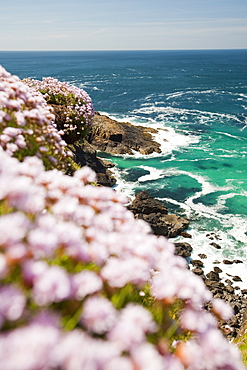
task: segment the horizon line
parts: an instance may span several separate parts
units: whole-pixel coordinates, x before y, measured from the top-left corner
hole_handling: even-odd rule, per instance
[[[77,52],[82,51],[88,51],[92,52],[107,51],[113,52],[124,51],[154,51],[210,51],[231,50],[247,50],[247,46],[246,48],[195,48],[197,49],[189,48],[185,48],[177,49],[179,48],[173,49],[13,49],[9,50],[7,49],[0,50],[0,52],[66,52],[73,51]]]

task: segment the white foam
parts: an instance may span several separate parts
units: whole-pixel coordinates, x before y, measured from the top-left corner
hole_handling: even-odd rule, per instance
[[[247,244],[247,234],[246,236],[247,228],[247,220],[243,220],[243,218],[241,217],[234,216],[230,218],[231,228],[228,232],[231,235],[237,240],[243,243]],[[246,252],[247,254],[247,251]]]
[[[230,121],[234,120],[242,123],[240,119],[236,116],[231,114],[219,113],[207,111],[203,111],[195,109],[189,109],[179,108],[171,106],[166,106],[165,103],[162,105],[158,105],[151,103],[143,105],[138,109],[132,111],[133,114],[139,114],[150,115],[155,114],[157,120],[161,121],[166,122],[172,121],[180,124],[187,121],[190,122],[190,118],[196,117],[196,120],[204,124],[211,123],[213,119],[213,121],[227,120]]]
[[[147,181],[154,180],[164,177],[164,171],[162,170],[157,169],[152,167],[146,166],[141,165],[140,168],[144,168],[142,169],[149,171],[149,174],[141,176],[138,180],[139,182],[143,182]]]
[[[123,180],[121,171],[115,166],[116,167],[111,168],[111,172],[112,172],[116,180],[116,185],[113,186],[113,189],[118,192],[124,193],[128,199],[133,200],[135,196],[134,188],[138,185],[138,182],[131,183],[124,180]]]
[[[230,137],[241,141],[243,140],[243,138],[236,136],[230,134],[225,132],[216,132],[216,133]]]
[[[245,94],[240,93],[239,96],[245,99],[247,99],[247,95]]]
[[[247,289],[247,271],[246,266],[247,262],[247,258],[246,254],[243,256],[239,256],[238,252],[234,250],[234,242],[228,238],[226,234],[220,230],[213,230],[211,234],[213,239],[209,239],[210,231],[200,231],[193,227],[187,231],[193,236],[189,239],[184,238],[180,236],[171,240],[175,242],[187,242],[191,245],[193,249],[191,257],[193,259],[201,259],[204,264],[203,270],[205,275],[211,271],[213,271],[214,267],[218,267],[223,271],[219,274],[223,281],[230,279],[235,276],[239,276],[242,280],[241,282],[233,282],[234,287],[238,286],[242,289]],[[244,263],[239,263],[227,264],[223,263],[223,260],[228,260],[232,261],[236,260],[240,260]],[[209,244],[214,242],[221,246],[221,249],[217,249],[213,246]],[[198,255],[200,254],[206,254],[207,258],[202,260]],[[213,263],[219,260],[219,263]],[[217,238],[213,237],[217,234]],[[237,294],[238,290],[235,291]]]
[[[171,93],[166,95],[166,100],[168,100],[179,97],[183,96],[185,93],[184,91],[178,91],[180,92]]]
[[[153,133],[152,135],[154,140],[159,144],[160,144],[160,148],[162,152],[163,155],[171,154],[173,151],[183,147],[188,147],[189,145],[199,143],[200,139],[198,135],[194,135],[190,134],[186,135],[180,133],[174,130],[174,128],[161,126],[160,124],[152,124],[152,128],[156,129],[158,133]]]

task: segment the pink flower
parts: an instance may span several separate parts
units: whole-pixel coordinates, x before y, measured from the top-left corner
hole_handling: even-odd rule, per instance
[[[129,350],[140,344],[145,341],[146,337],[145,334],[156,331],[156,325],[152,318],[151,313],[141,306],[129,303],[125,308],[121,310],[120,315],[114,327],[110,331],[107,336],[110,341],[118,343],[123,350]]]
[[[117,317],[117,312],[112,303],[108,299],[98,296],[89,297],[84,304],[81,320],[82,322],[90,332],[93,332],[98,334],[102,334],[106,332],[113,327],[116,321]]]
[[[66,333],[61,339],[59,344],[54,349],[52,354],[53,364],[57,365],[57,368],[64,370],[87,370],[91,369],[114,370],[110,366],[111,362],[120,358],[120,366],[121,364],[121,354],[117,345],[101,340],[97,340],[90,337],[81,330],[73,330],[73,331]],[[132,370],[131,368],[127,367],[123,370]],[[127,360],[124,364],[130,364]],[[116,366],[119,363],[115,361]],[[117,367],[114,369],[123,369]]]
[[[88,166],[84,166],[84,167],[78,170],[74,173],[74,177],[80,179],[85,184],[89,183],[96,182],[96,175],[94,171],[90,168]]]
[[[122,287],[129,283],[133,283],[139,285],[141,285],[148,281],[150,277],[150,267],[148,262],[144,260],[139,258],[133,257],[126,259],[122,259],[114,257],[111,257],[107,262],[105,266],[102,268],[101,273],[102,278],[107,281],[110,286],[115,287]]]
[[[25,212],[29,212],[33,213],[40,212],[44,209],[45,205],[45,201],[44,196],[45,194],[44,189],[34,184],[29,177],[20,176],[15,178],[15,180],[8,184],[5,184],[5,196],[10,206],[16,208]]]
[[[23,294],[19,289],[12,285],[7,285],[9,286],[3,286],[0,290],[0,324],[5,319],[7,320],[14,321],[18,319],[22,316],[26,303],[26,299]]]
[[[229,345],[229,343],[219,330],[212,328],[199,336],[198,341],[194,340],[189,341],[183,345],[181,356],[182,360],[189,369],[194,370],[202,369],[213,370],[220,370],[224,369],[237,370],[244,370],[245,367],[243,365],[240,358],[240,354],[237,348],[233,345]]]
[[[5,277],[8,271],[7,262],[6,258],[1,252],[0,254],[0,278],[1,278]]]
[[[48,268],[48,264],[44,261],[39,261],[41,260],[35,261],[31,259],[26,261],[22,264],[22,275],[25,283],[29,285],[33,285],[35,279],[39,276],[45,273],[45,272]]]
[[[80,300],[84,298],[86,296],[97,292],[100,291],[103,286],[102,281],[98,275],[95,272],[87,270],[84,270],[72,276],[71,278],[73,293],[73,297],[74,295],[76,299]]]
[[[108,361],[107,362],[104,367],[104,370],[135,370],[135,368],[133,362],[129,357],[125,356],[120,357],[120,356],[118,357],[114,357]]]
[[[217,323],[214,317],[210,314],[206,312],[202,311],[195,311],[191,309],[187,308],[182,312],[181,319],[181,324],[183,328],[188,330],[192,332],[202,333],[207,331],[210,328],[216,328],[217,324]]]
[[[222,300],[220,299],[213,299],[212,301],[213,311],[216,316],[219,317],[224,320],[229,320],[232,316],[234,312],[231,306]]]
[[[43,272],[37,275],[34,279],[33,293],[34,299],[38,305],[42,306],[49,304],[53,302],[59,302],[66,299],[70,296],[71,290],[70,280],[68,275],[64,269],[58,266],[50,266]]]
[[[19,168],[19,173],[20,175],[24,175],[31,178],[36,179],[37,176],[44,171],[44,167],[43,162],[39,159],[37,157],[33,156],[34,157],[26,157],[23,162],[20,163]]]
[[[135,368],[143,370],[149,370],[153,369],[158,370],[168,370],[168,368],[164,366],[164,360],[153,345],[149,343],[143,343],[131,349],[131,354],[134,364]],[[177,369],[174,367],[175,368],[171,370],[182,370],[182,367],[181,369]]]
[[[26,216],[23,213],[19,212],[15,212],[17,213],[13,213],[5,215],[0,216],[0,245],[3,246],[7,247],[17,243],[21,242],[22,240],[26,235],[30,227],[30,222]]]
[[[51,257],[56,249],[58,245],[58,239],[57,235],[53,232],[51,231],[49,232],[44,229],[42,229],[38,228],[31,230],[28,236],[28,242],[33,254],[35,255],[35,258]]]
[[[86,335],[83,331],[79,330],[75,330],[66,333],[61,337],[59,342],[57,346],[54,346],[52,353],[53,364],[58,368],[60,368],[63,370],[77,370],[88,369],[93,368],[91,352],[92,352],[92,338]]]
[[[60,333],[57,327],[49,324],[45,325],[34,322],[27,326],[16,329],[0,336],[0,368],[6,370],[30,370],[39,369],[44,370],[53,367],[53,362],[52,353],[58,342],[59,341]]]

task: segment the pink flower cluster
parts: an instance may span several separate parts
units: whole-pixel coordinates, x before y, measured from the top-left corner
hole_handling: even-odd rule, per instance
[[[237,349],[225,339],[217,327],[217,320],[203,309],[204,303],[211,301],[216,315],[225,319],[231,316],[230,308],[218,300],[214,300],[201,279],[189,271],[185,261],[180,257],[174,255],[174,246],[163,237],[156,237],[144,221],[134,219],[133,215],[124,205],[127,200],[112,189],[90,185],[95,179],[95,174],[87,167],[77,170],[73,176],[68,176],[56,169],[46,171],[43,162],[35,156],[25,157],[21,163],[0,147],[0,348],[0,370],[45,370],[50,369],[73,370],[137,370],[240,370],[244,369]],[[189,332],[190,339],[174,341],[175,335]],[[176,319],[170,312],[179,303],[180,310]]]
[[[41,92],[49,104],[60,105],[66,105],[66,109],[64,111],[66,114],[66,121],[61,128],[65,133],[70,133],[73,131],[75,131],[77,135],[84,136],[88,133],[88,129],[92,126],[92,119],[94,115],[94,111],[92,101],[89,95],[84,90],[77,87],[64,82],[62,82],[52,77],[42,78],[42,81],[30,79],[23,80],[24,83],[37,92]]]
[[[202,310],[203,304],[212,299],[210,292],[206,289],[201,279],[190,272],[183,259],[174,255],[174,246],[164,238],[152,235],[148,225],[137,219],[122,205],[126,200],[111,189],[89,185],[94,179],[94,173],[87,167],[77,170],[72,178],[57,170],[45,171],[42,163],[37,157],[27,157],[21,162],[0,150],[0,275],[2,284],[0,290],[0,323],[2,330],[0,337],[0,368],[7,370],[30,369],[137,369],[243,369],[236,349],[222,336],[212,315]],[[167,308],[177,297],[184,303],[180,321],[176,324],[182,330],[189,330],[192,334],[191,340],[177,344],[174,354],[169,346],[164,352],[160,348],[160,336],[168,341],[165,334],[174,323],[167,313]],[[225,319],[230,313],[227,306],[214,299],[215,311]],[[158,304],[164,315],[162,322],[155,319],[155,308]],[[153,300],[154,310],[143,303],[148,293]],[[151,343],[148,339],[150,335],[155,339]]]
[[[71,154],[66,149],[66,143],[62,139],[58,131],[52,122],[55,119],[46,102],[40,93],[36,93],[23,83],[20,80],[17,76],[13,76],[0,65],[0,145],[12,156],[14,156],[21,160],[26,156],[35,155],[42,159],[48,169],[57,166],[63,167],[66,160]]]

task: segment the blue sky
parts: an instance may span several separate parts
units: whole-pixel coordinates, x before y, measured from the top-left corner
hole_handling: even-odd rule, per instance
[[[247,0],[94,0],[3,0],[0,9],[0,50],[137,50],[160,49],[218,49],[247,48]]]

